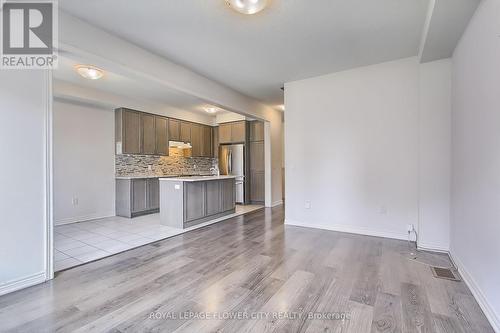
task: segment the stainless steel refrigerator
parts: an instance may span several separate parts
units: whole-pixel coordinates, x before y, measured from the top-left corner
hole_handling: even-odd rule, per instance
[[[219,169],[221,175],[232,175],[236,176],[236,203],[245,203],[245,144],[235,144],[233,145],[221,145],[219,149]]]

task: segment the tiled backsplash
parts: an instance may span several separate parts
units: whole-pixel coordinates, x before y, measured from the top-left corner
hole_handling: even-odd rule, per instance
[[[115,155],[115,170],[116,176],[153,176],[199,174],[210,174],[210,168],[217,166],[218,159],[214,158],[199,158],[167,156],[139,155]],[[150,172],[147,166],[151,166],[152,170]]]

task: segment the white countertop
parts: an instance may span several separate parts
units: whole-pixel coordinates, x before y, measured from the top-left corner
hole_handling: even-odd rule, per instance
[[[215,180],[234,179],[238,177],[231,175],[222,175],[220,176],[197,176],[185,177],[165,178],[160,178],[160,181],[177,181],[188,182],[209,181]]]
[[[176,175],[168,175],[164,176],[116,176],[115,179],[123,180],[142,179],[151,179],[160,178],[164,178],[179,177]]]

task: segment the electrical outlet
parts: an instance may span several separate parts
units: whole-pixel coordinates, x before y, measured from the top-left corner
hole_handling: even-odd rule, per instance
[[[379,210],[379,213],[383,215],[387,215],[387,213],[388,211],[386,206],[384,205],[382,205]]]
[[[73,206],[77,206],[79,202],[79,201],[78,197],[74,197],[73,196],[72,201]]]
[[[305,201],[305,206],[304,204],[305,209],[311,209],[311,201]]]
[[[410,233],[414,231],[415,229],[413,224],[409,224],[408,223],[407,228],[408,233]]]

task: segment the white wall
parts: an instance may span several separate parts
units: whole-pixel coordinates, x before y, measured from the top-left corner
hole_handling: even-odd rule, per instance
[[[451,84],[450,59],[419,65],[415,57],[401,60],[342,72],[286,84],[285,101],[286,217],[286,223],[403,239],[407,239],[407,224],[413,224],[419,233],[419,246],[434,249],[449,250],[450,150],[450,106]],[[312,208],[306,209],[306,201],[310,201]]]
[[[225,112],[221,113],[217,113],[216,116],[216,121],[215,119],[216,124],[218,124],[236,121],[244,120],[247,118],[243,115],[237,114],[238,113],[228,112]]]
[[[2,159],[0,166],[0,208],[2,215],[0,222],[0,294],[10,292],[45,280],[46,221],[47,207],[46,195],[47,191],[47,156],[46,143],[47,115],[49,108],[49,78],[46,72],[39,70],[0,70],[0,107],[2,119],[0,123],[0,155]]]
[[[55,225],[81,221],[115,215],[115,196],[114,125],[114,109],[104,109],[93,106],[56,100],[53,105],[53,138],[54,198],[54,221]],[[77,198],[78,203],[74,206],[72,198]]]
[[[420,123],[419,148],[419,246],[425,248],[449,251],[450,215],[451,136],[451,58],[420,65],[420,112],[419,119]]]
[[[415,58],[411,58],[285,84],[286,214],[286,223],[406,239],[407,224],[418,224],[418,111],[419,99],[418,64]],[[305,201],[311,201],[311,209],[305,209]]]
[[[500,113],[500,2],[496,0],[483,0],[454,53],[453,61],[452,124],[452,205],[451,244],[452,255],[461,269],[462,274],[468,283],[489,319],[500,333],[500,267],[499,262],[500,248]]]
[[[277,112],[270,113],[268,117],[270,125],[271,151],[270,150],[271,168],[271,204],[273,207],[283,203],[282,186],[283,188],[282,179],[283,181],[282,170],[282,163],[283,149],[282,132],[283,130],[282,113],[277,111]]]

